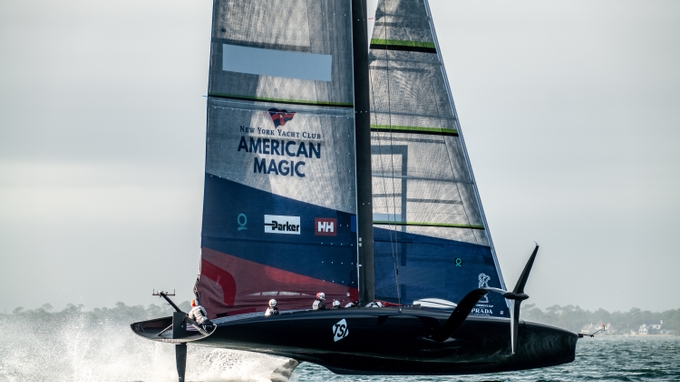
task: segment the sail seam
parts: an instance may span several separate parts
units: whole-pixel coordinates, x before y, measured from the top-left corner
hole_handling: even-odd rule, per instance
[[[408,198],[407,200],[408,202],[421,203],[445,204],[462,204],[462,201],[452,200],[431,199],[417,198]],[[396,194],[373,194],[373,198],[383,198],[394,197]]]
[[[241,100],[265,102],[276,103],[295,104],[299,105],[316,106],[323,106],[346,107],[354,107],[353,103],[337,102],[311,101],[305,100],[297,100],[287,99],[271,98],[239,95],[229,94],[213,93],[209,93],[208,97],[220,98],[225,99]]]
[[[484,226],[479,225],[461,224],[440,223],[430,222],[414,222],[392,221],[388,221],[374,220],[372,224],[385,225],[415,226],[435,227],[456,228],[461,228],[472,229],[485,230]]]
[[[473,182],[468,180],[445,179],[441,178],[434,178],[420,177],[405,175],[393,175],[386,173],[374,173],[373,175],[376,177],[387,178],[391,177],[408,180],[415,180],[435,182],[448,182],[466,184],[473,184]]]
[[[408,116],[414,116],[427,118],[438,119],[448,121],[454,121],[456,120],[455,116],[439,116],[430,114],[414,113],[398,112],[392,111],[372,110],[372,113],[379,114],[401,115]]]

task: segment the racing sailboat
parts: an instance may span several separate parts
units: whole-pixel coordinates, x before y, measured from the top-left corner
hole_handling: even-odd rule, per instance
[[[266,353],[315,363],[342,374],[464,374],[515,370],[555,365],[573,361],[577,335],[562,329],[521,321],[518,313],[528,275],[538,250],[537,245],[515,287],[509,292],[502,277],[452,99],[427,0],[380,0],[373,18],[369,17],[365,0],[214,0],[207,110],[207,132],[201,262],[195,292],[215,326],[209,330],[196,325],[177,307],[174,316],[131,324],[135,333],[152,340],[176,344],[179,379],[183,381],[188,343]],[[327,299],[352,308],[311,310],[317,292],[324,292]],[[280,315],[263,316],[270,299],[277,299]],[[374,27],[368,40],[368,19]]]

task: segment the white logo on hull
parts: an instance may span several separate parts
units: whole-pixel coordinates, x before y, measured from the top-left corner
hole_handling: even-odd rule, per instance
[[[348,336],[348,330],[347,323],[345,319],[343,319],[337,323],[333,326],[334,342],[336,342]]]

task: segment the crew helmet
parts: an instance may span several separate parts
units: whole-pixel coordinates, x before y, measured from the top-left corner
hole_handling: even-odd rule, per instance
[[[323,292],[319,292],[316,294],[316,298],[319,300],[323,300],[321,301],[325,300],[325,293]]]
[[[274,299],[270,299],[269,302],[269,307],[273,308],[277,306],[277,301]]]

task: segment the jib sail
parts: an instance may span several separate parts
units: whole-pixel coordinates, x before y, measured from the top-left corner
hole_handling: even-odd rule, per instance
[[[454,106],[434,30],[427,0],[384,0],[379,2],[370,46],[371,108],[371,121],[376,298],[406,304],[422,298],[439,298],[457,303],[467,292],[478,287],[504,287]],[[508,316],[507,304],[501,296],[487,296],[472,313]]]

